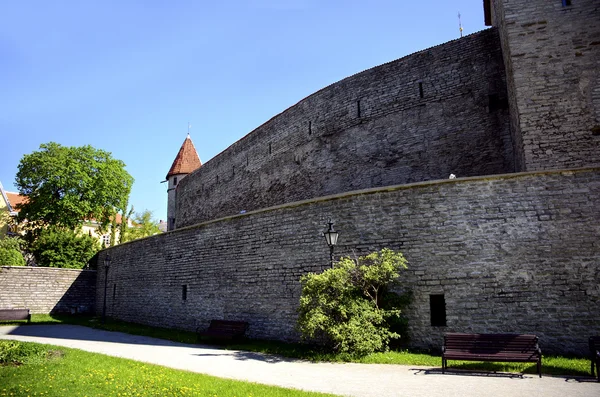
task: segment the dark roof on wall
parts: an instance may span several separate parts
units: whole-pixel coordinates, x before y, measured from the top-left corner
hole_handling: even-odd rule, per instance
[[[181,147],[166,177],[168,179],[170,176],[180,174],[188,174],[199,168],[202,164],[195,148],[189,135],[188,134]]]

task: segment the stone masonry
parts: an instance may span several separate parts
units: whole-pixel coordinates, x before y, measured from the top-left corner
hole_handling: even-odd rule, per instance
[[[513,132],[518,170],[560,169],[596,165],[600,164],[600,2],[596,0],[573,0],[564,5],[562,0],[484,0],[493,2],[493,13],[492,24],[499,29],[508,79],[511,125]]]
[[[176,227],[181,227],[220,217],[294,201],[360,189],[447,178],[451,173],[461,176],[489,175],[514,171],[510,135],[505,74],[497,29],[490,29],[391,62],[368,70],[331,85],[306,98],[256,129],[182,180],[177,189]]]
[[[108,285],[107,314],[126,321],[193,330],[206,327],[212,319],[247,320],[251,337],[296,340],[300,337],[295,330],[301,275],[327,268],[329,255],[322,233],[330,216],[341,233],[336,255],[366,254],[385,247],[403,251],[410,264],[396,289],[413,291],[413,301],[406,311],[412,346],[439,349],[444,332],[532,333],[539,336],[544,353],[587,354],[587,337],[600,334],[600,198],[600,2],[596,0],[484,0],[484,8],[490,29],[369,69],[322,89],[263,124],[184,179],[177,188],[176,220],[173,232],[113,247],[101,253],[97,286]],[[112,265],[105,281],[101,259],[110,252]],[[96,288],[97,314],[103,311],[104,288]],[[448,180],[450,173],[460,178]]]
[[[211,319],[247,320],[251,337],[297,340],[299,336],[294,328],[300,290],[299,277],[308,272],[319,272],[328,265],[328,249],[322,235],[327,217],[332,217],[341,234],[336,255],[364,254],[386,247],[402,251],[410,262],[399,286],[413,290],[413,301],[407,312],[412,346],[440,348],[444,331],[537,333],[546,353],[585,353],[587,336],[600,333],[600,240],[600,216],[596,204],[600,198],[600,169],[577,170],[503,175],[418,183],[348,193],[290,204],[212,221],[153,237],[117,246],[101,253],[99,260],[98,285],[104,284],[103,256],[110,252],[112,263],[108,277],[107,315],[128,321],[192,330],[206,327]],[[431,327],[429,297],[433,294],[445,294],[448,326]],[[97,288],[97,313],[102,312],[103,288]]]
[[[17,267],[1,266],[0,271],[0,308],[29,308],[32,313],[40,314],[57,313],[93,313],[95,309],[96,270],[89,270],[64,269],[47,267]]]

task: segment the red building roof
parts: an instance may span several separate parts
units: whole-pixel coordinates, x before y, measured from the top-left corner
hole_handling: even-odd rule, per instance
[[[202,164],[195,148],[189,135],[188,134],[181,147],[166,177],[168,179],[170,176],[180,174],[188,174],[199,168]]]
[[[19,212],[19,208],[17,208],[18,203],[19,204],[23,204],[27,201],[27,197],[13,192],[5,192],[10,205],[13,211],[18,212]]]

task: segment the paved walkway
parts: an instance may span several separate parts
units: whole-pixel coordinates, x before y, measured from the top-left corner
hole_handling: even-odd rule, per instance
[[[529,375],[454,372],[441,374],[440,369],[433,367],[368,364],[313,363],[248,352],[221,350],[206,346],[184,344],[153,338],[106,331],[72,325],[28,325],[24,326],[0,326],[0,339],[11,339],[59,345],[181,369],[222,377],[278,386],[351,396],[380,397],[390,396],[433,397],[458,397],[481,396],[489,397],[538,396],[559,397],[600,396],[600,384],[589,378],[557,377]]]

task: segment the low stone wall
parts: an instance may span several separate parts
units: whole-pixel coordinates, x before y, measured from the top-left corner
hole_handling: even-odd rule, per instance
[[[386,247],[403,251],[409,263],[409,270],[402,275],[401,286],[413,290],[413,300],[407,311],[412,346],[440,348],[444,332],[469,332],[530,333],[539,335],[545,353],[586,353],[588,336],[600,333],[600,212],[597,207],[600,197],[600,169],[581,169],[444,180],[360,191],[280,206],[209,222],[111,248],[100,253],[97,294],[97,312],[102,313],[104,285],[103,257],[109,252],[112,259],[107,281],[107,315],[128,321],[192,330],[207,326],[211,319],[247,320],[251,337],[296,340],[299,336],[294,329],[300,292],[299,277],[308,272],[318,272],[328,266],[329,250],[322,235],[327,218],[331,217],[340,233],[336,255],[364,254]],[[443,296],[444,325],[432,325],[431,295]]]
[[[17,267],[1,266],[0,271],[0,309],[13,308],[29,308],[32,313],[40,314],[55,313],[79,313],[94,312],[95,305],[96,271],[90,270],[65,269],[45,267]]]

